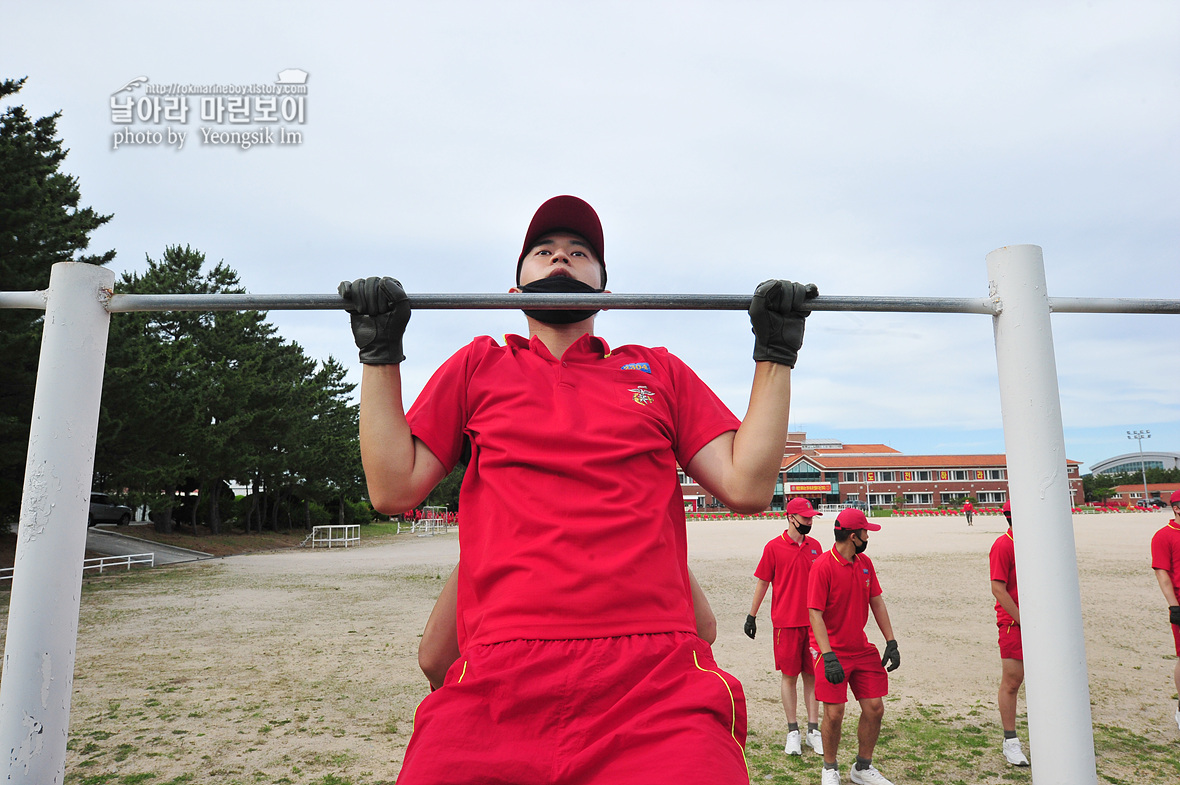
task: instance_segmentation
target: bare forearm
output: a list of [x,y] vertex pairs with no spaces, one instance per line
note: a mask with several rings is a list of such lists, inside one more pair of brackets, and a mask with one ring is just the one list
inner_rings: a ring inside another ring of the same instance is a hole
[[1019,607],[1006,588],[1006,582],[1002,581],[992,580],[992,591],[993,595],[1004,611],[1014,620],[1017,625],[1020,625],[1020,614]]
[[698,636],[710,644],[714,643],[716,639],[717,629],[716,617],[704,592],[690,568],[689,573],[690,588],[694,609],[695,622]]
[[774,485],[781,467],[788,428],[791,383],[791,368],[771,362],[761,362],[756,364],[748,410],[733,440],[733,472],[737,494],[745,498],[766,498],[759,510],[765,508],[773,494]]
[[749,615],[756,616],[770,584],[766,581],[757,578],[755,590]]
[[719,435],[698,452],[686,469],[702,486],[736,512],[753,513],[766,509],[772,498],[786,440],[790,393],[790,368],[770,362],[756,363],[749,408],[739,429]]
[[875,620],[886,641],[895,639],[886,605],[881,595],[878,595],[869,599],[869,604]]
[[457,637],[457,575],[458,565],[452,571],[442,589],[425,627],[419,646],[418,656],[419,666],[433,688],[437,689],[442,686],[447,671],[460,655]]
[[1155,572],[1159,585],[1164,596],[1168,603],[1169,607],[1173,606],[1180,605],[1169,572],[1165,570],[1157,569],[1153,572]]
[[821,653],[825,653],[832,650],[826,630],[826,626],[823,619],[822,611],[815,609],[809,609],[809,617],[813,633],[816,639],[816,643],[818,648]]
[[421,460],[423,452],[433,458],[426,449],[415,442],[405,415],[402,400],[400,369],[398,365],[365,364],[363,368],[360,405],[360,448],[371,503],[378,511],[389,514],[402,512],[419,504],[440,477],[431,478],[434,469],[429,460]]

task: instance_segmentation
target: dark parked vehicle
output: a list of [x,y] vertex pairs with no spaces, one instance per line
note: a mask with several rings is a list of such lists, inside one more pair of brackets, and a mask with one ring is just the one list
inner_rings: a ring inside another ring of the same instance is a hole
[[120,525],[126,525],[132,520],[133,514],[132,510],[127,506],[115,504],[108,495],[100,493],[91,493],[88,525],[93,526],[97,523],[105,523],[114,522]]
[[1142,501],[1143,507],[1162,508],[1167,506],[1167,504],[1161,497],[1152,497]]

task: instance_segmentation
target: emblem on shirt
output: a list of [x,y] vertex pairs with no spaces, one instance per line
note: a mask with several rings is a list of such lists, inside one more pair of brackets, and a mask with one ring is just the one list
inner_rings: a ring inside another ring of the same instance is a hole
[[651,374],[652,372],[649,363],[643,362],[635,362],[633,363],[629,363],[621,366],[620,370],[636,370]]
[[654,400],[655,393],[644,385],[640,385],[636,388],[628,390],[633,394],[633,399],[637,404],[646,405]]

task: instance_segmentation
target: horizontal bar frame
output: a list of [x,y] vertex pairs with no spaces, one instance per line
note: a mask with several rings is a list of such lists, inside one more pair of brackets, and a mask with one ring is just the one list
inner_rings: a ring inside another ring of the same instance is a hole
[[[607,310],[696,310],[747,311],[752,298],[748,295],[714,294],[523,294],[420,293],[408,295],[413,310],[509,310],[540,308],[564,310],[593,308]],[[344,310],[346,301],[336,294],[110,294],[105,301],[110,313],[167,311],[211,311]],[[821,296],[809,301],[811,311],[942,313],[970,313],[994,316],[1003,309],[999,298],[847,296]],[[1049,297],[1049,308],[1054,313],[1180,314],[1180,300],[1111,298]],[[45,309],[45,291],[28,292],[0,292],[0,309]]]

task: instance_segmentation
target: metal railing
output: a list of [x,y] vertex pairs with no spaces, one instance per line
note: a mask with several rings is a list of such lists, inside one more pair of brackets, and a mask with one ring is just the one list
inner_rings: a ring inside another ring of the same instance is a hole
[[310,541],[312,549],[319,545],[330,548],[334,545],[342,545],[347,548],[353,543],[360,543],[360,524],[334,524],[332,525],[321,525],[313,527]]
[[[101,575],[107,568],[124,567],[129,571],[133,565],[146,565],[154,568],[154,553],[96,557],[83,560],[82,571],[97,569]],[[15,568],[0,568],[0,581],[11,580]]]

